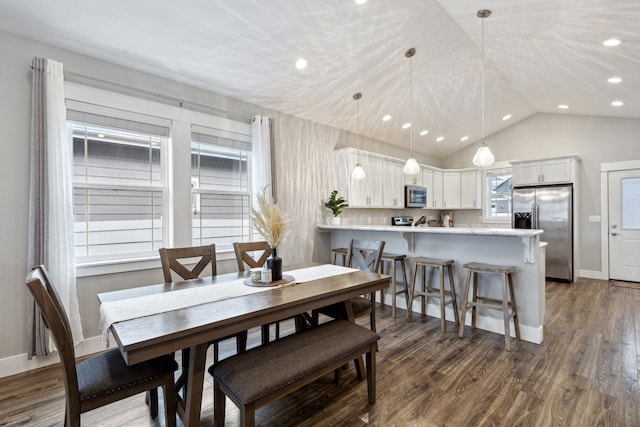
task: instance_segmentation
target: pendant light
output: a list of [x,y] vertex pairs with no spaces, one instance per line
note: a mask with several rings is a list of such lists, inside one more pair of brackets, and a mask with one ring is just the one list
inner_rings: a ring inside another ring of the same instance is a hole
[[[352,172],[351,176],[352,180],[363,180],[366,176],[364,169],[361,166],[359,162],[359,153],[358,155],[358,159],[355,167]],[[360,139],[359,128],[359,121],[360,123],[359,114],[359,101],[363,95],[359,92],[353,95],[353,99],[356,101],[357,115],[357,125],[356,132],[358,136],[358,143]]]
[[403,169],[404,174],[409,175],[415,175],[420,173],[420,168],[413,154],[413,105],[412,101],[413,97],[412,70],[412,58],[416,52],[415,48],[411,48],[405,52],[405,57],[409,58],[410,70],[410,99],[409,105],[410,109],[411,121],[409,128],[410,134],[410,155]]
[[484,19],[490,16],[491,12],[492,11],[485,9],[477,11],[477,17],[481,18],[482,22],[481,44],[482,62],[481,67],[482,71],[481,80],[481,109],[482,113],[481,117],[482,133],[482,143],[473,158],[473,164],[478,167],[486,167],[492,165],[495,159],[489,148],[484,141],[485,137],[485,68],[484,45]]

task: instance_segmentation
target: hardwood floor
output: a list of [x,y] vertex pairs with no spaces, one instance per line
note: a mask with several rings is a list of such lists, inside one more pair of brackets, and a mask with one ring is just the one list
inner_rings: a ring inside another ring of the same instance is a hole
[[[391,307],[378,308],[378,331],[382,337],[377,362],[377,401],[373,406],[367,403],[366,382],[356,380],[352,364],[344,373],[341,383],[336,384],[330,375],[256,411],[257,424],[264,426],[494,426],[596,426],[640,426],[640,411],[638,373],[640,365],[640,290],[610,286],[608,281],[581,279],[572,284],[547,282],[546,318],[543,343],[539,345],[517,341],[512,352],[505,352],[503,336],[468,328],[463,339],[458,338],[449,322],[447,335],[441,334],[439,319],[414,315],[412,321],[407,322],[404,310],[399,310],[397,319],[391,319]],[[64,417],[64,392],[60,368],[46,368],[0,380],[0,425],[52,426],[62,424]],[[164,426],[161,413],[157,420],[151,420],[144,402],[144,395],[140,395],[82,415],[83,426]],[[207,373],[201,426],[212,426],[212,381]],[[227,426],[238,425],[237,410],[233,404],[227,403]],[[249,337],[250,343],[259,342],[259,333],[252,331]],[[231,351],[232,346],[223,346],[223,351]]]

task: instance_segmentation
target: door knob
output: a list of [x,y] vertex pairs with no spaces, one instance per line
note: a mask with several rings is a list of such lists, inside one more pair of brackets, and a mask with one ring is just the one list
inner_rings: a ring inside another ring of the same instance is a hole
[[612,236],[615,236],[619,233],[614,232],[611,233]]
[[617,224],[616,226],[615,224],[610,227],[614,229],[617,228]]

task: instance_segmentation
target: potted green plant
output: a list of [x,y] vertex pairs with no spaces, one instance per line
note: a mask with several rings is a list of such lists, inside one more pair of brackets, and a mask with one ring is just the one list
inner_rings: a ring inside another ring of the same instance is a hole
[[343,209],[349,206],[347,202],[343,197],[338,195],[338,190],[333,190],[330,195],[329,199],[325,202],[324,206],[330,210],[333,216],[328,219],[328,223],[331,225],[340,225],[340,220],[339,215],[342,213]]

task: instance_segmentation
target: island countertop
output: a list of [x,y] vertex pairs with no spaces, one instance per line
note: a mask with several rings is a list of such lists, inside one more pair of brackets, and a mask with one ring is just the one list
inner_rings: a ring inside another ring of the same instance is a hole
[[503,236],[514,237],[533,237],[543,234],[542,230],[502,228],[468,227],[438,227],[416,226],[400,226],[368,225],[328,225],[320,224],[316,227],[321,230],[347,230],[370,231],[386,231],[406,233],[454,234],[469,235]]

